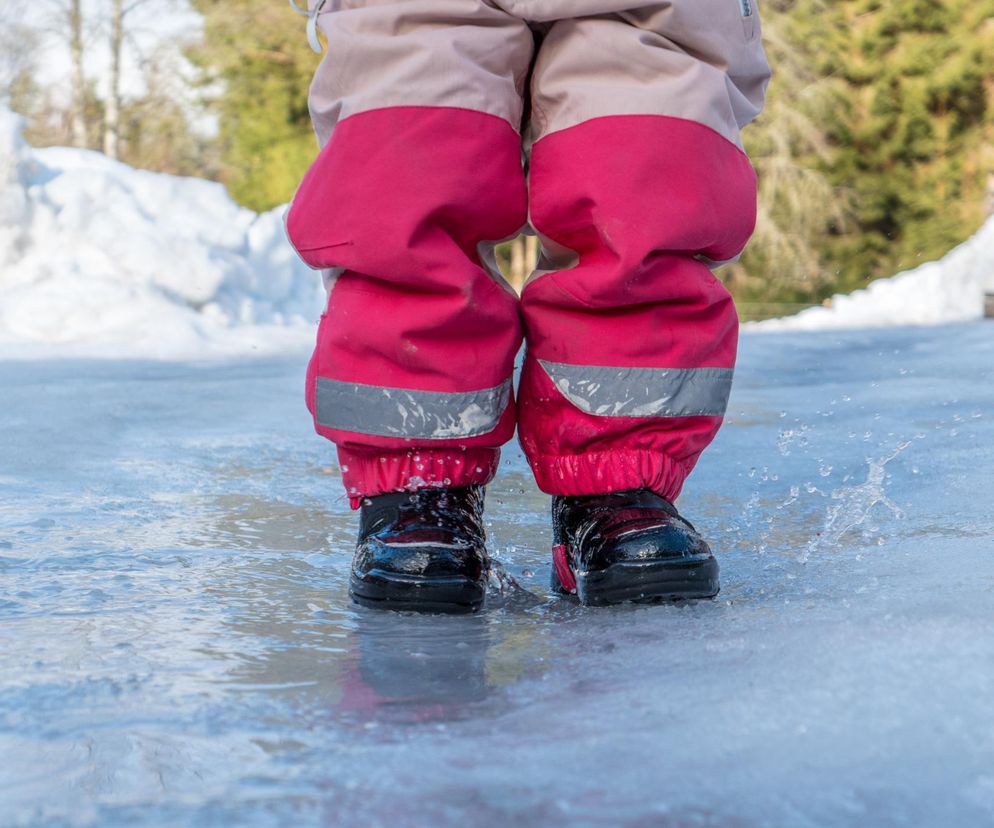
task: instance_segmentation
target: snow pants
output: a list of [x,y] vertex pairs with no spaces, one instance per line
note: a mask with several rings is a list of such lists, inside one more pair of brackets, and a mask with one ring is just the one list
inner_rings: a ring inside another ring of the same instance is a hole
[[[733,376],[738,321],[730,296],[709,268],[739,255],[755,228],[756,181],[738,133],[762,108],[769,71],[761,44],[756,0],[465,0],[326,0],[317,17],[329,46],[310,87],[309,106],[322,149],[297,190],[286,219],[289,239],[309,266],[324,270],[330,294],[307,373],[306,399],[318,432],[336,443],[344,481],[354,507],[363,496],[424,486],[486,484],[496,472],[500,448],[516,431],[541,490],[574,496],[647,487],[672,501],[722,422]],[[538,233],[543,257],[518,298],[494,265],[493,244],[524,231]],[[526,351],[516,402],[512,384],[514,361],[524,336]]]

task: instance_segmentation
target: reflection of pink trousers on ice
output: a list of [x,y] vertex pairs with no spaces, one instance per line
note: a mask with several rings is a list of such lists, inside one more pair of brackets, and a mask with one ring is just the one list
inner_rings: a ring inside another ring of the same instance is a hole
[[[640,6],[628,0],[332,0],[318,14],[329,48],[311,86],[310,105],[322,150],[298,188],[288,215],[289,238],[308,265],[327,270],[330,295],[307,376],[307,401],[319,432],[335,442],[351,499],[407,487],[488,483],[496,469],[500,447],[516,429],[540,487],[551,494],[588,494],[647,487],[672,500],[721,423],[730,390],[738,325],[731,299],[708,266],[740,254],[755,221],[755,175],[740,143],[739,129],[760,111],[768,76],[754,0],[669,0]],[[493,243],[523,231],[538,233],[544,257],[518,299],[493,265]],[[528,346],[516,406],[511,385],[513,362],[523,336]]]

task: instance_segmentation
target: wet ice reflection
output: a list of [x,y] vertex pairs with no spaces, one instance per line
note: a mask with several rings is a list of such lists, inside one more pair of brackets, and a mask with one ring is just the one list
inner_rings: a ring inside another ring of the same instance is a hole
[[0,824],[464,824],[468,812],[481,824],[791,824],[799,814],[813,824],[982,822],[994,815],[994,747],[983,735],[994,718],[994,641],[990,636],[994,503],[988,479],[994,456],[994,339],[986,326],[938,330],[746,338],[727,427],[703,460],[679,505],[714,543],[722,568],[722,595],[702,604],[589,611],[548,594],[548,498],[535,490],[520,453],[510,449],[488,494],[487,529],[496,562],[486,612],[470,618],[423,617],[358,610],[346,598],[354,526],[331,452],[314,436],[299,403],[301,362],[236,363],[217,366],[102,363],[4,365],[0,477],[0,751]]

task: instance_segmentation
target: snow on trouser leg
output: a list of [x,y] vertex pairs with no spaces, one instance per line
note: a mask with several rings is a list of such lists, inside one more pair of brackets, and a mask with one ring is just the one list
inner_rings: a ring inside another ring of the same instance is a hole
[[[526,222],[527,209],[518,130],[522,106],[511,74],[497,65],[512,60],[527,67],[533,42],[526,26],[478,0],[410,0],[406,4],[359,3],[320,17],[330,48],[311,86],[310,106],[323,148],[296,192],[286,225],[297,252],[311,267],[332,269],[335,275],[307,375],[307,400],[318,432],[336,443],[344,481],[354,508],[364,496],[423,486],[465,486],[489,482],[496,469],[500,446],[514,435],[515,409],[511,385],[514,356],[522,338],[517,296],[483,266],[480,243],[514,236]],[[428,60],[431,71],[413,70]],[[458,39],[445,29],[460,26]]]
[[584,495],[648,488],[671,501],[722,423],[730,389],[737,345],[737,318],[730,295],[710,271],[709,263],[736,258],[750,237],[755,223],[756,176],[739,143],[739,127],[760,111],[768,72],[763,52],[738,0],[686,0],[608,17],[556,21],[543,42],[533,77],[534,106],[545,116],[532,151],[529,187],[531,221],[548,249],[575,253],[573,267],[535,275],[522,292],[528,350],[519,393],[519,437],[541,488],[552,495]]

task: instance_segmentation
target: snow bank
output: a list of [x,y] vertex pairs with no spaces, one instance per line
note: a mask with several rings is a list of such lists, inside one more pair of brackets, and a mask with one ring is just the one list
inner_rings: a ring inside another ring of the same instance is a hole
[[[297,258],[283,236],[282,207],[261,215],[237,206],[218,183],[139,171],[94,152],[62,148],[32,149],[23,142],[19,117],[0,108],[0,358],[64,354],[172,358],[306,350],[313,343],[314,325],[325,300],[320,278]],[[994,218],[976,236],[943,258],[846,296],[835,296],[830,308],[813,308],[792,317],[750,324],[750,330],[802,330],[942,323],[979,317],[984,290],[994,290]]]
[[60,353],[168,358],[302,350],[313,342],[314,324],[321,310],[323,294],[320,277],[298,260],[283,236],[282,207],[261,215],[237,206],[218,183],[135,170],[95,152],[64,148],[32,149],[22,140],[20,117],[0,109],[0,354],[7,357]]
[[974,236],[938,261],[929,262],[895,276],[874,281],[864,289],[834,296],[829,307],[811,308],[793,316],[751,323],[748,329],[768,331],[834,329],[905,325],[929,325],[976,319],[983,315],[983,293],[994,290],[994,216]]

